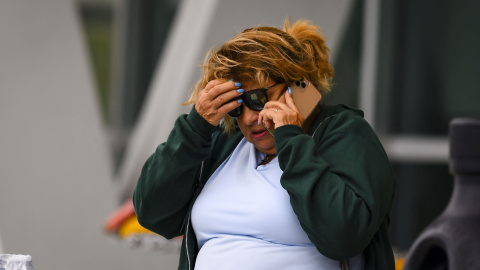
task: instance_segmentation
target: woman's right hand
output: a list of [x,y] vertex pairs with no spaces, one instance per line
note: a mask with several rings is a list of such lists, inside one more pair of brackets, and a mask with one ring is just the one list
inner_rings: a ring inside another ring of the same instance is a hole
[[240,99],[234,99],[239,96],[245,91],[239,87],[241,87],[240,83],[232,81],[228,81],[225,79],[217,79],[209,82],[200,93],[195,106],[196,111],[207,121],[214,126],[218,126],[220,122],[227,113],[240,106],[243,101]]

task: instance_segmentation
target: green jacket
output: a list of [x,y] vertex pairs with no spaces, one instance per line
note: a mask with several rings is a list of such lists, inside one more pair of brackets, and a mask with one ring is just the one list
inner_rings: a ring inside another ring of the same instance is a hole
[[[388,234],[388,230],[396,183],[388,158],[380,142],[369,125],[363,118],[363,112],[341,105],[325,106],[312,124],[308,134],[303,134],[300,126],[288,125],[275,129],[274,134],[279,163],[282,170],[281,185],[289,192],[291,205],[299,220],[302,227],[319,252],[332,259],[339,260],[352,257],[363,251],[366,265],[364,269],[394,269],[394,258]],[[161,144],[145,163],[134,193],[133,199],[138,220],[142,226],[169,239],[177,236],[184,235],[180,257],[179,269],[193,269],[198,251],[197,243],[190,219],[190,212],[194,202],[207,180],[229,155],[243,137],[239,129],[231,135],[225,134],[222,129],[211,125],[193,109],[190,113],[179,117],[166,143]]]

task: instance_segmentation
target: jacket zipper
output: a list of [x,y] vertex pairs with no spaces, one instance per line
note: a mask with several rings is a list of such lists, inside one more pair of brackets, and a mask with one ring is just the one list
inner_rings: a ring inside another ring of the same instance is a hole
[[[191,268],[191,263],[189,251],[189,247],[188,234],[190,223],[191,218],[191,214],[193,207],[193,205],[192,204],[192,209],[190,209],[186,228],[185,235],[186,249],[188,264],[188,269],[190,270]],[[203,172],[204,162],[203,160],[201,164],[200,172],[197,184],[197,190],[204,187],[201,181],[202,176]],[[195,193],[196,196],[198,196],[197,191]]]
[[191,268],[191,263],[189,254],[188,245],[188,232],[190,220],[191,214],[189,214],[189,218],[188,219],[186,231],[185,235],[186,239],[185,238],[186,245],[186,249],[188,264],[188,269],[190,270]]

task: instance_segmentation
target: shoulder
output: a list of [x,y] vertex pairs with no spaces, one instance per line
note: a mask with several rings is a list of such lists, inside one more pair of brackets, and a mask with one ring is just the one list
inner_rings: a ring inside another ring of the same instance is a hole
[[321,109],[321,111],[313,123],[309,133],[313,134],[324,133],[332,134],[333,133],[348,133],[353,132],[364,131],[373,132],[370,126],[367,121],[363,117],[364,113],[361,110],[341,104],[332,106],[330,105],[324,105]]

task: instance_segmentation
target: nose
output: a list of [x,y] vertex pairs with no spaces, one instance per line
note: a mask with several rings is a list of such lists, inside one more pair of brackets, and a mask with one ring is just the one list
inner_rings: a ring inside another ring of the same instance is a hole
[[249,106],[241,105],[245,107],[243,107],[243,111],[241,115],[240,116],[242,119],[243,123],[244,123],[247,125],[257,124],[258,122],[258,118],[259,112],[253,110],[249,108],[247,107]]

